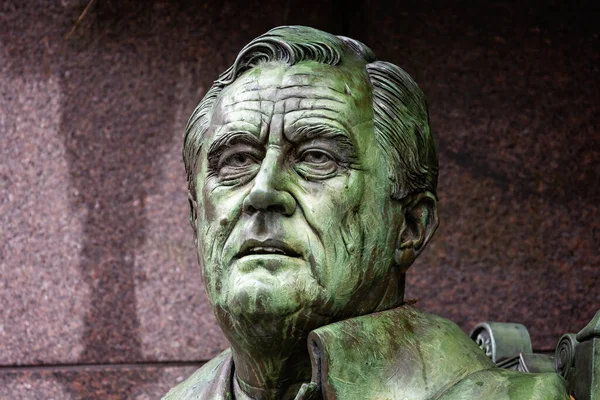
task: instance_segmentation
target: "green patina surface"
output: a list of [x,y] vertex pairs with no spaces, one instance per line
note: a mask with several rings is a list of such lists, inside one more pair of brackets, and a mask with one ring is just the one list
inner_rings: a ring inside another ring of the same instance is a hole
[[[529,374],[495,368],[490,359],[453,323],[443,318],[423,312],[410,306],[402,306],[394,309],[345,320],[319,328],[309,335],[308,344],[311,351],[313,375],[310,383],[304,385],[296,400],[318,399],[372,400],[391,399],[436,399],[447,400],[472,399],[568,399],[564,382],[556,373]],[[233,393],[234,368],[231,353],[228,349],[170,392],[166,399],[225,399]]]
[[[326,398],[377,398],[382,393],[403,393],[412,398],[429,398],[490,363],[457,327],[445,320],[403,306],[404,274],[429,241],[438,225],[436,191],[438,166],[436,145],[430,133],[427,108],[422,92],[408,75],[397,66],[377,60],[369,48],[359,42],[305,27],[281,27],[264,34],[242,49],[231,68],[224,72],[195,110],[185,131],[184,156],[190,193],[191,219],[205,290],[221,327],[231,344],[231,351],[206,367],[169,398],[200,398],[229,371],[233,382],[230,395],[240,399],[293,399],[300,389],[307,393],[317,386],[301,386],[313,379],[313,385],[320,385]],[[316,347],[329,345],[320,358],[312,352],[313,361],[328,371],[321,382],[312,374],[307,339],[310,333]],[[520,383],[514,383],[514,393],[519,392]],[[465,383],[465,393],[473,389]]]

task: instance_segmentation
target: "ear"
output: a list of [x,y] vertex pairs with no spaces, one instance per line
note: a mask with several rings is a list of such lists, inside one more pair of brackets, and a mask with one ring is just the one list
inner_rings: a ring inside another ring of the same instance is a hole
[[429,192],[423,192],[412,196],[406,201],[403,212],[404,220],[400,230],[397,245],[394,256],[395,263],[403,273],[407,271],[417,257],[425,247],[432,237],[439,224],[437,205],[437,201],[434,195]]
[[197,203],[195,199],[189,191],[188,193],[188,201],[190,209],[189,214],[189,221],[194,233],[194,242],[196,246],[197,244],[197,223],[198,207]]

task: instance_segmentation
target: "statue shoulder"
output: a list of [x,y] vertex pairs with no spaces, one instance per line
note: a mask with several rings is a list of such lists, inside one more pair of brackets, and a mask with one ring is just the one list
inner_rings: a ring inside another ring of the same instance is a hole
[[173,388],[164,396],[162,400],[192,400],[211,399],[220,400],[231,399],[231,379],[233,368],[233,363],[230,349],[227,349],[217,356],[205,364],[199,369],[193,373],[190,377]]
[[467,376],[475,372],[493,367],[493,363],[457,325],[444,318],[424,312],[410,306],[402,306],[397,308],[338,322],[313,331],[308,339],[312,342],[313,358],[322,372],[321,381],[326,391],[334,393],[340,398],[352,399],[383,398],[389,395],[401,395],[413,399],[430,399],[445,391]]
[[538,399],[569,400],[564,380],[558,375],[554,373],[525,373],[517,371],[497,368],[493,368],[474,373],[463,379],[440,396],[436,400],[484,399],[505,400],[523,400]]
[[[441,349],[443,344],[444,358],[451,364],[455,362],[456,366],[450,366],[448,378],[452,378],[452,374],[463,374],[464,370],[458,366],[465,362],[471,365],[471,372],[460,379],[441,394],[435,397],[436,400],[485,399],[527,400],[532,399],[569,399],[564,379],[554,373],[527,373],[511,370],[496,368],[484,354],[466,334],[455,324],[447,319],[412,308],[408,308],[405,312],[407,320],[416,321],[423,333],[423,345],[431,346]],[[477,367],[469,363],[470,356],[477,362]],[[446,368],[450,365],[445,363]]]

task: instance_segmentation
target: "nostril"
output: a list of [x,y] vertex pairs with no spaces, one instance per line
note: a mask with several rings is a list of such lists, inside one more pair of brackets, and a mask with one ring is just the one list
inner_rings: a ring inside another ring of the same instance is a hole
[[273,212],[277,213],[286,214],[286,208],[281,204],[275,204],[268,206],[266,209],[267,212]]
[[252,205],[248,204],[248,202],[244,202],[243,207],[243,212],[249,214],[253,214],[258,210]]

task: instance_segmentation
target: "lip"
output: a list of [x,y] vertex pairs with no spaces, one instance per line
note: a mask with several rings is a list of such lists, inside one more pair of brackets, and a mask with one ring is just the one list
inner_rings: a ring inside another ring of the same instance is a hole
[[296,258],[301,257],[301,253],[282,241],[274,239],[261,240],[249,239],[244,242],[235,257],[237,259],[247,256],[284,256]]

